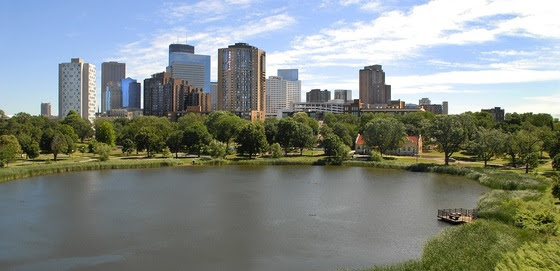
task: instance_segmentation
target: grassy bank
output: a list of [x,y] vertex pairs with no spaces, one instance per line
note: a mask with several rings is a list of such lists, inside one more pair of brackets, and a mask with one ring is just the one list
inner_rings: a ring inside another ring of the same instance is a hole
[[56,163],[46,164],[30,165],[0,169],[0,182],[48,174],[69,172],[76,171],[99,170],[118,169],[150,168],[166,167],[183,165],[185,163],[181,160],[171,159],[146,160],[140,159],[133,159],[129,160],[112,160],[105,162],[68,163]]

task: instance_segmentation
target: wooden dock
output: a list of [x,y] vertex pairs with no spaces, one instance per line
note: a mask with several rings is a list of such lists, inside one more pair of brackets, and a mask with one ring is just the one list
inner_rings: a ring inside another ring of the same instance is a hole
[[459,224],[472,222],[476,218],[478,214],[476,209],[467,209],[460,208],[456,209],[438,209],[437,219],[453,224]]

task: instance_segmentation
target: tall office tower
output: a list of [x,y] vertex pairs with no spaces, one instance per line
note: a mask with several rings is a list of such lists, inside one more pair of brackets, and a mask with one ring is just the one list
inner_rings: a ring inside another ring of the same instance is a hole
[[352,97],[352,92],[351,90],[337,89],[335,90],[334,91],[334,99],[340,99],[345,101],[343,102],[353,102]]
[[51,104],[49,103],[41,103],[41,116],[50,117],[51,115]]
[[266,108],[265,86],[266,82],[265,73],[266,54],[264,51],[245,43],[238,43],[218,50],[218,101],[217,99],[218,110],[223,110],[231,112],[245,119],[252,120],[264,120],[265,116]]
[[140,84],[136,79],[128,78],[121,79],[122,106],[122,108],[140,108],[141,92],[140,88]]
[[282,76],[270,76],[266,81],[266,117],[276,117],[278,111],[282,109],[289,108],[292,103],[299,102],[301,101],[301,81],[298,80],[294,81],[285,80]]
[[359,97],[361,101],[365,104],[388,104],[391,98],[391,86],[385,84],[385,74],[383,70],[381,65],[373,65],[365,67],[359,71]]
[[62,118],[66,117],[70,110],[76,110],[83,118],[88,120],[93,123],[96,111],[96,70],[94,65],[88,63],[84,63],[82,59],[76,58],[72,58],[70,63],[59,63],[59,117]]
[[210,85],[210,55],[202,55],[194,54],[194,46],[186,44],[169,44],[169,65],[166,70],[174,78],[188,81],[190,85],[193,85],[194,87],[203,89],[205,93],[210,93],[211,90]]
[[428,98],[423,98],[421,99],[420,99],[418,104],[421,106],[424,105],[429,105],[431,104],[431,100]]
[[[299,79],[298,73],[299,73],[298,69],[278,69],[277,72],[277,76],[279,76],[288,81],[298,81]],[[299,100],[298,102],[300,102]]]
[[312,90],[306,93],[306,102],[315,102],[313,103],[322,102],[327,102],[331,99],[331,95],[330,91],[326,90],[322,91],[319,89],[312,89]]
[[171,77],[170,73],[166,72],[163,72],[152,75],[152,77],[144,80],[144,106],[143,113],[144,115],[169,116],[174,112],[185,111],[187,107],[187,100],[186,95],[195,89],[191,84],[190,86],[186,80],[176,79]]
[[448,115],[448,103],[447,101],[443,101],[442,104],[442,112],[444,115]]
[[211,110],[213,111],[217,110],[217,99],[218,87],[218,83],[216,82],[211,82],[211,93],[210,91],[211,97]]
[[[107,96],[107,88],[111,83],[111,89],[115,89],[117,84],[120,84],[121,80],[126,77],[126,64],[112,61],[110,62],[102,62],[101,89],[101,112],[106,112],[110,110],[111,100]],[[112,96],[119,96],[117,94]],[[111,109],[116,109],[115,107]]]

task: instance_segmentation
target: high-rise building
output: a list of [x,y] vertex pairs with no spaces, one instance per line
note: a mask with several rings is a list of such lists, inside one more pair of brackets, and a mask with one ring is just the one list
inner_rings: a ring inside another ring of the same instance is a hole
[[266,80],[265,75],[266,53],[258,48],[245,43],[238,43],[218,50],[218,97],[217,104],[218,110],[223,110],[231,112],[245,119],[254,120],[262,120],[265,118],[266,106],[265,88]]
[[448,103],[447,101],[443,101],[442,104],[442,112],[444,115],[448,115]]
[[495,120],[496,121],[501,122],[505,121],[505,110],[500,107],[493,107],[495,108],[487,109],[481,109],[481,112],[485,112],[490,114]]
[[196,88],[201,88],[205,93],[210,93],[211,89],[210,82],[210,55],[201,55],[195,54],[195,47],[187,44],[169,44],[169,65],[167,68],[167,72],[169,72],[173,78],[188,81],[188,83]]
[[312,89],[312,90],[306,93],[306,102],[309,103],[316,103],[327,102],[331,99],[331,95],[330,91],[326,90],[322,91],[319,89]]
[[387,104],[391,99],[391,86],[385,84],[385,74],[382,69],[382,65],[372,65],[370,66],[366,66],[359,71],[359,93],[360,99],[363,103],[372,105],[379,104]]
[[136,79],[128,78],[121,79],[122,106],[122,108],[140,108],[141,94],[140,95],[141,89],[140,84]]
[[270,76],[266,81],[266,117],[276,117],[278,112],[283,109],[290,108],[292,104],[301,101],[301,81],[297,80],[293,81],[286,80],[279,76]]
[[[299,79],[298,73],[299,73],[298,69],[278,69],[277,72],[277,76],[281,77],[285,80],[290,81],[298,81]],[[300,102],[299,100],[298,102]]]
[[121,81],[115,82],[117,81],[109,81],[106,87],[106,101],[107,103],[106,108],[107,112],[111,110],[120,109],[122,109],[122,94]]
[[[116,85],[121,83],[121,79],[126,78],[126,64],[112,61],[110,62],[102,62],[101,87],[101,112],[106,112],[110,110],[111,100],[107,96],[107,88],[110,84],[110,89],[116,91]],[[111,96],[118,96],[118,94],[115,94]]]
[[76,110],[83,118],[93,122],[95,118],[96,108],[96,70],[94,65],[88,63],[84,63],[82,59],[76,58],[72,58],[70,63],[59,63],[59,117],[63,118],[68,114],[70,110]]
[[199,88],[195,88],[185,80],[172,78],[168,72],[163,72],[152,75],[152,77],[144,80],[144,115],[167,116],[175,115],[179,112],[189,111],[188,107],[197,106],[201,108],[194,110],[196,112],[209,112],[211,105],[211,98],[209,93],[205,93]]
[[334,91],[334,99],[340,99],[345,101],[343,102],[353,102],[352,96],[352,92],[351,90],[337,89],[335,90]]
[[49,103],[41,103],[41,116],[50,117],[51,115],[51,104]]
[[211,110],[213,111],[217,110],[217,100],[218,94],[217,96],[218,90],[218,82],[211,82],[211,93],[210,91],[211,97]]

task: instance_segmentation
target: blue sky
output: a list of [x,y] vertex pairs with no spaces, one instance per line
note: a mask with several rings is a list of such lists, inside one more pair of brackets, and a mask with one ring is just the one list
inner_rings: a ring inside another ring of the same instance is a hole
[[41,102],[52,102],[53,114],[57,114],[58,64],[79,57],[97,66],[99,87],[101,62],[115,60],[127,63],[127,75],[140,81],[154,73],[164,71],[167,61],[168,44],[178,41],[183,42],[188,36],[188,43],[195,46],[197,53],[212,55],[211,79],[216,80],[217,50],[237,42],[246,42],[267,51],[267,76],[276,74],[277,68],[299,68],[303,93],[313,88],[353,90],[354,99],[358,97],[358,71],[366,65],[383,64],[387,83],[392,85],[392,98],[414,103],[427,96],[435,103],[449,100],[450,114],[501,106],[508,112],[542,112],[560,116],[560,37],[559,2],[555,0],[474,0],[398,1],[346,0],[286,1],[270,0],[139,1],[135,0],[100,1],[35,1],[21,0],[0,2],[1,37],[0,48],[0,108],[10,115],[21,111],[39,115]]

